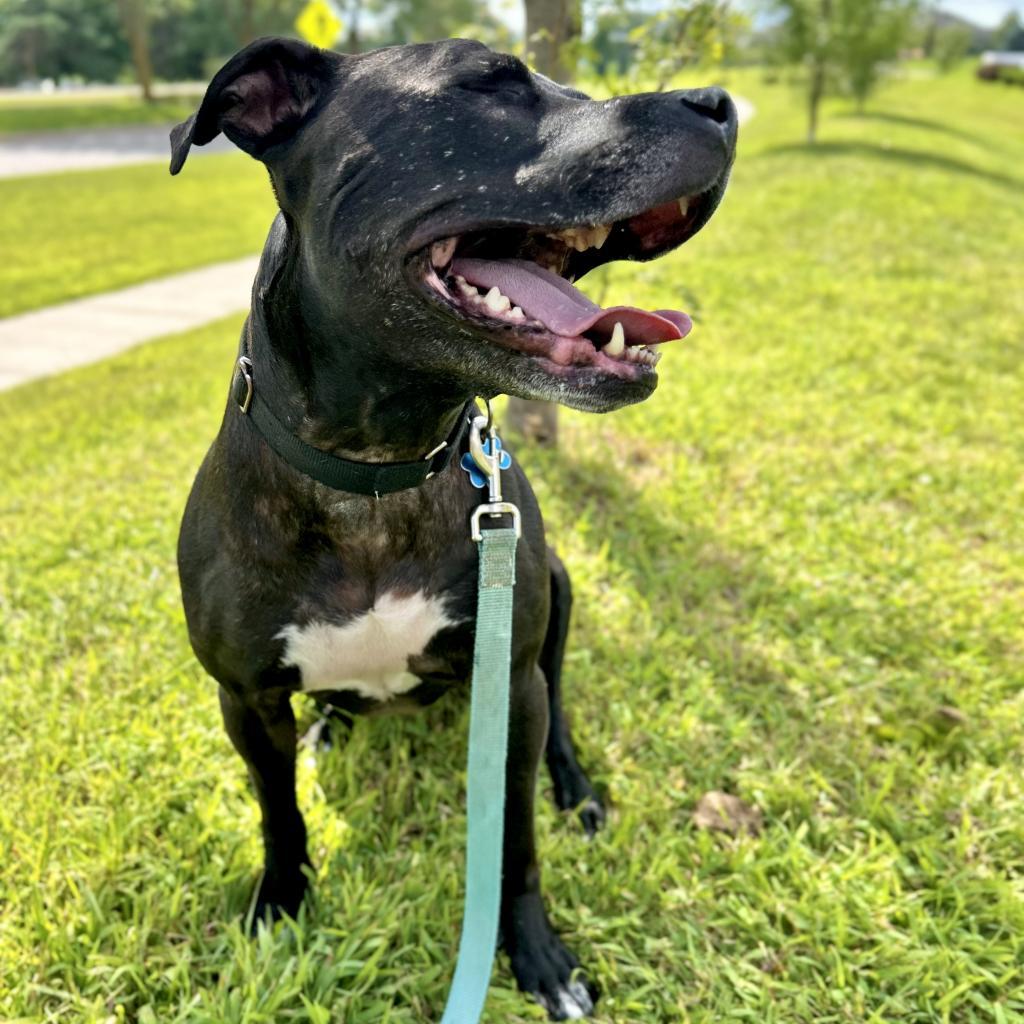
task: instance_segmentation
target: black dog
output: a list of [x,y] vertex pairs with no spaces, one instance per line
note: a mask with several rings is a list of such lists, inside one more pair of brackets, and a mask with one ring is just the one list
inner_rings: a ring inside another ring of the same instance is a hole
[[[569,283],[610,259],[652,259],[691,237],[709,219],[723,193],[735,150],[736,114],[728,95],[717,89],[626,96],[600,102],[528,71],[521,61],[466,40],[391,48],[353,57],[320,51],[293,41],[268,38],[243,49],[215,76],[196,114],[172,132],[172,174],[180,171],[192,144],[204,145],[221,132],[267,166],[281,208],[265,247],[224,421],[194,483],[180,534],[179,567],[190,640],[201,663],[218,680],[226,729],[249,769],[262,811],[266,862],[256,916],[296,913],[307,886],[306,832],[294,791],[296,727],[289,696],[304,690],[332,708],[358,712],[426,704],[469,681],[473,643],[478,549],[469,537],[469,515],[482,499],[457,461],[472,398],[505,393],[604,412],[648,397],[657,384],[655,344],[680,337],[690,328],[686,314],[624,307],[602,311]],[[576,759],[560,700],[559,681],[571,602],[567,572],[547,547],[537,502],[520,469],[506,473],[505,494],[522,512],[515,606],[501,936],[517,981],[559,1020],[589,1014],[597,995],[547,921],[533,832],[535,773],[544,744],[559,807],[580,809],[588,833],[600,826],[604,810]],[[361,460],[359,494],[324,486],[308,463]],[[269,410],[279,433],[261,427],[255,409]]]

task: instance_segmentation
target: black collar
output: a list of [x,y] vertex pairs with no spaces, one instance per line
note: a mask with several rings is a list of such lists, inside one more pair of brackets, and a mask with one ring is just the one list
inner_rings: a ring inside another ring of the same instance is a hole
[[298,438],[281,422],[255,388],[252,361],[246,354],[238,358],[232,382],[231,395],[241,413],[246,416],[274,451],[296,470],[335,490],[377,496],[419,486],[432,476],[444,470],[461,447],[468,429],[475,403],[472,399],[462,411],[452,431],[444,441],[420,460],[377,463],[351,460],[330,454],[312,446]]

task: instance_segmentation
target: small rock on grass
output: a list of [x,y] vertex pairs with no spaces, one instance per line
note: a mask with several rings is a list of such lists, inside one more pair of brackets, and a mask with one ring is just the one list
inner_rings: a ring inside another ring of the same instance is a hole
[[942,705],[933,712],[933,720],[938,727],[944,731],[949,731],[955,728],[967,726],[968,717],[964,712],[952,705]]
[[697,828],[721,831],[733,835],[744,833],[755,836],[761,832],[763,816],[760,809],[747,804],[734,795],[719,791],[710,791],[701,797],[693,814],[692,821]]

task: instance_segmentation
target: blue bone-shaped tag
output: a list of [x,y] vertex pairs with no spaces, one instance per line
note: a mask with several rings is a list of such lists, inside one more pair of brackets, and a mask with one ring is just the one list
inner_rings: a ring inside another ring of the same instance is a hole
[[[474,487],[481,489],[487,487],[487,478],[479,469],[471,453],[467,452],[461,457],[460,466],[467,472]],[[506,470],[512,465],[512,459],[509,453],[503,450],[500,438],[495,438],[498,455],[499,469]],[[482,445],[484,451],[487,455],[491,455],[491,441],[489,437]]]

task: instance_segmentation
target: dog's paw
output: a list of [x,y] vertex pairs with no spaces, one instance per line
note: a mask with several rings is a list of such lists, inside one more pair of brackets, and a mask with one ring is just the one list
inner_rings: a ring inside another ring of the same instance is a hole
[[539,898],[526,895],[511,916],[512,920],[504,932],[505,946],[510,958],[512,970],[520,989],[533,995],[548,1012],[552,1020],[583,1019],[592,1013],[598,998],[598,988],[580,971],[578,960],[564,945],[548,922]]
[[296,919],[309,885],[306,875],[301,871],[296,875],[292,875],[286,878],[274,877],[265,874],[260,883],[249,923],[249,930],[252,935],[256,934],[261,924],[270,925],[286,916]]
[[606,821],[606,810],[596,795],[587,799],[577,811],[578,816],[583,826],[588,839],[593,839],[597,833],[604,825]]
[[596,991],[591,983],[578,979],[572,979],[566,987],[559,988],[554,998],[541,993],[536,996],[539,1003],[548,1011],[549,1017],[553,1020],[583,1019],[594,1011],[596,999]]
[[606,822],[606,812],[603,802],[586,775],[573,759],[548,760],[553,784],[553,793],[556,805],[562,811],[575,810],[588,838],[593,838]]

